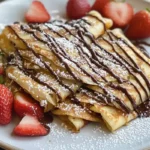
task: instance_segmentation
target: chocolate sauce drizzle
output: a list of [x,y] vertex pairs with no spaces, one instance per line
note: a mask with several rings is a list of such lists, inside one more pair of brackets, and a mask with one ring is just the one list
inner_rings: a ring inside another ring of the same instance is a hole
[[[117,45],[124,53],[131,61],[134,65],[136,67],[134,67],[128,63],[127,63],[133,70],[134,71],[140,74],[145,81],[147,85],[147,86],[149,89],[150,91],[150,85],[149,81],[142,71],[141,70],[137,65],[128,54],[126,51],[127,50],[125,50],[116,42]],[[149,94],[143,86],[140,82],[136,77],[137,76],[134,76],[136,80],[137,82],[138,80],[138,82],[143,89],[145,89],[145,90],[144,90],[147,96],[148,99],[149,95]],[[112,33],[108,33],[109,36],[111,40],[115,41],[114,42],[116,41],[112,39],[111,36],[113,36],[118,40],[120,40],[120,38],[119,38],[115,35]],[[131,46],[125,42],[122,38],[121,41],[127,45],[132,51],[134,49],[132,47],[131,49]],[[117,56],[121,57],[125,62],[128,62],[119,55]],[[139,55],[140,54],[137,55],[138,57]],[[117,53],[116,50],[115,52]],[[136,50],[133,51],[134,52]],[[137,52],[135,53],[137,54]],[[132,74],[133,76],[133,73]]]
[[132,41],[132,43],[138,47],[143,53],[144,54],[149,58],[150,58],[150,54],[146,49],[144,46],[146,46],[150,47],[150,43],[148,43],[144,41],[135,40],[137,41]]
[[87,14],[87,16],[94,18],[103,24],[104,30],[105,32],[107,29],[105,23],[100,19],[98,17],[91,14]]
[[[30,76],[32,77],[30,78],[32,78],[39,83],[45,86],[51,90],[55,93],[56,93],[56,94],[60,100],[62,99],[60,95],[57,90],[56,90],[52,87],[46,83],[45,83],[41,81],[33,75],[29,73],[27,69],[21,69],[24,67],[20,68],[16,63],[15,65],[19,67],[19,69],[20,69],[26,74]],[[42,60],[40,56],[41,55],[39,55],[36,53],[34,51],[30,46],[28,46],[26,42],[22,39],[21,39],[27,46],[32,52],[45,66],[50,72],[51,74],[52,72],[52,76],[53,74],[55,78],[56,76],[54,75],[56,75],[52,70],[50,67],[51,66],[49,66],[43,61]],[[16,35],[20,38],[16,32],[15,32],[16,31],[12,29],[14,28],[10,28],[14,31],[14,33],[16,33]],[[63,86],[67,88],[67,86],[62,83],[62,87]],[[70,91],[72,92],[70,93],[73,93],[72,90],[69,90],[70,88],[67,89]],[[61,84],[61,80],[60,83],[59,80],[56,80]],[[21,56],[20,54],[20,58],[23,60],[21,57]]]
[[[95,64],[98,68],[100,68],[104,70],[114,77],[115,78],[120,82],[120,78],[117,77],[113,72],[108,69],[108,67],[101,61],[100,63],[97,57],[98,56],[102,58],[97,52],[93,51],[91,47],[89,47],[91,46],[87,44],[84,40],[82,32],[80,31],[80,27],[79,25],[74,27],[78,30],[77,34],[78,32],[77,36],[73,34],[72,33],[71,31],[66,28],[66,27],[62,25],[57,25],[62,28],[68,32],[70,32],[68,33],[78,39],[81,43],[81,44],[83,43],[86,48],[89,49],[90,54],[91,52],[92,57],[89,57],[86,52],[85,54],[83,50],[80,51],[80,55],[82,53],[88,57],[88,60],[89,58],[91,62]],[[90,66],[89,62],[88,64],[95,73],[98,73],[98,76],[99,74],[104,81],[105,81],[107,80],[103,77]],[[52,31],[58,35],[58,36],[63,37],[62,35],[55,31],[51,28],[49,27],[51,30]],[[83,49],[79,46],[81,45],[77,45],[78,48],[81,49]],[[86,28],[84,27],[82,26],[82,28]],[[73,27],[75,26],[73,25],[72,25]],[[92,38],[94,38],[93,36]]]
[[[18,69],[22,71],[25,75],[29,76],[34,80],[39,83],[45,86],[49,89],[55,93],[57,94],[55,95],[57,95],[60,100],[61,98],[61,97],[59,93],[52,87],[48,85],[48,84],[43,82],[38,78],[34,75],[32,75],[34,74],[29,71],[31,70],[26,69],[23,67],[24,61],[21,55],[20,54],[19,50],[16,48],[16,52],[15,57],[11,57],[8,62],[8,64],[18,67]],[[16,58],[18,59],[15,59]]]
[[87,86],[83,86],[80,90],[79,93],[83,93],[94,100],[104,105],[107,105],[105,104],[112,106],[112,104],[115,108],[114,102],[118,103],[123,110],[128,113],[130,112],[130,110],[123,101],[117,98],[115,98],[112,102],[110,98],[110,97],[101,93],[95,91],[86,87]]
[[[52,46],[54,46],[53,44]],[[56,47],[55,46],[55,48],[56,48]]]
[[[97,80],[94,79],[96,78],[94,78],[86,72],[85,72],[79,65],[80,69],[82,69],[83,72],[87,75],[92,78],[93,81],[99,85],[102,90],[103,88],[104,93],[107,95],[109,95],[108,91],[106,90],[108,89],[106,89],[99,84]],[[121,87],[119,88],[117,88],[117,90],[121,90],[125,92],[127,95],[129,99],[132,103],[134,107],[134,109],[136,105],[135,105],[134,101],[128,93],[127,90]],[[119,99],[115,97],[114,100],[115,98],[117,102],[121,101],[122,100],[117,100]],[[59,47],[61,50],[61,51],[65,52],[64,51],[63,49]],[[129,110],[126,109],[126,111],[130,112],[129,111]],[[55,43],[57,43],[57,46],[58,44],[55,40]],[[64,53],[65,55],[66,57],[66,53]],[[105,66],[104,63],[103,66]],[[122,103],[121,107],[123,105]],[[100,67],[102,67],[101,65]],[[49,37],[48,36],[48,38],[49,38]],[[51,42],[52,42],[52,41],[51,40]],[[55,48],[56,48],[56,47],[55,46]],[[96,55],[95,54],[95,56],[96,56]],[[101,61],[101,63],[102,63],[102,62]],[[76,64],[77,66],[77,63]],[[109,71],[109,70],[108,69],[108,71]],[[114,74],[114,76],[115,76],[115,75]],[[117,77],[116,76],[116,78],[117,78]],[[118,85],[118,87],[119,87],[119,86]],[[124,108],[125,108],[125,107],[124,106]]]
[[[142,87],[143,90],[143,89],[146,95],[147,95],[147,97],[149,96],[145,88],[143,87],[142,83],[138,79],[126,66],[126,68],[134,77],[141,87]],[[133,99],[132,99],[132,97],[127,93],[127,91],[121,87],[118,87],[118,88],[122,88],[122,90],[124,90],[124,92],[128,95],[128,98],[130,99],[131,102],[132,102],[132,105],[134,106],[134,108],[136,108],[136,105]],[[130,83],[135,89],[136,90],[141,100],[142,103],[142,96],[141,96],[141,93],[138,91],[137,87],[134,84]],[[141,71],[140,71],[140,74],[142,74],[141,76],[144,77],[145,80],[145,76],[143,76],[143,73],[141,73]],[[146,79],[146,82],[149,81]],[[131,49],[131,46],[130,46]],[[128,65],[129,65],[129,62]],[[138,56],[139,56],[139,55]],[[125,66],[125,65],[124,66]],[[136,66],[137,67],[137,66]],[[139,68],[138,68],[139,69]],[[139,72],[139,71],[138,71]],[[148,85],[148,84],[147,84]],[[149,86],[148,86],[149,87]]]
[[[53,46],[55,46],[53,42],[53,44],[51,48],[53,48]],[[55,52],[56,56],[58,56],[60,55],[56,55],[58,54],[56,53]],[[106,93],[107,93],[106,89],[105,92]],[[94,78],[92,79],[95,80],[97,82]],[[29,48],[31,49],[30,46]],[[31,33],[30,31],[29,33]],[[26,30],[26,32],[27,32],[27,31]],[[39,39],[38,38],[38,40],[39,40]],[[57,47],[55,47],[55,48],[56,48]]]
[[[118,64],[122,65],[133,75],[147,95],[148,97],[148,94],[146,90],[140,82],[132,72],[118,59],[115,56],[108,52],[99,45],[95,40],[93,36],[89,33],[85,27],[79,24],[78,25],[71,23],[67,25],[69,25],[77,30],[77,35],[79,36],[74,35],[71,31],[64,26],[62,25],[56,25],[60,27],[61,27],[67,32],[71,35],[78,39],[89,51],[91,53],[92,57],[90,57],[85,53],[80,45],[75,43],[71,41],[74,45],[75,44],[78,51],[81,57],[86,61],[88,65],[92,70],[94,72],[100,76],[105,82],[107,80],[99,74],[93,67],[92,69],[92,63],[96,66],[104,70],[113,76],[120,83],[126,82],[112,72],[103,62],[104,61],[100,61],[99,57],[102,58],[102,56],[100,55],[87,44],[83,36],[85,36],[89,38],[92,42],[94,44],[101,50],[102,50],[110,56],[115,59]],[[79,63],[75,61],[70,57],[69,57],[65,51],[54,38],[49,35],[41,30],[40,27],[35,27],[34,25],[30,24],[29,25],[30,29],[35,29],[45,36],[48,41],[49,42],[45,41],[37,36],[33,30],[30,30],[26,29],[22,24],[21,26],[21,30],[33,35],[35,39],[36,39],[48,45],[48,46],[52,51],[65,66],[68,72],[72,75],[75,80],[80,81],[81,81],[74,73],[70,68],[69,65],[63,60],[65,59],[76,65],[84,74],[91,78],[94,83],[95,83],[103,90],[104,94],[101,94],[101,96],[97,95],[99,94],[95,92],[93,93],[99,98],[103,100],[107,99],[107,101],[112,101],[111,96],[105,87],[104,87],[88,72],[81,67]],[[67,85],[63,84],[59,77],[54,73],[52,68],[45,63],[38,54],[34,52],[34,51],[24,40],[20,38],[13,28],[11,28],[20,39],[24,42],[37,58],[39,58],[41,62],[45,65],[45,67],[56,79],[59,83],[59,84],[63,86],[70,91],[73,96],[74,92]],[[130,95],[126,89],[118,85],[117,86],[113,84],[107,84],[111,87],[118,90],[122,91],[128,98],[132,104],[134,108],[134,110],[137,106],[134,100],[131,95]],[[135,63],[129,56],[128,54],[125,55],[133,62],[134,66],[131,65],[125,61],[126,65],[127,63],[135,72],[135,70],[144,78],[147,85],[150,88],[148,79],[146,77],[138,67]],[[113,101],[115,100],[122,108],[125,111],[129,113],[130,109],[122,102],[122,100],[114,96]],[[127,43],[124,40],[117,37],[112,33],[111,33],[110,37],[112,36],[120,40],[126,44],[134,53],[143,60],[140,55]],[[106,29],[105,24],[103,21],[96,17],[92,15],[88,14],[88,16],[92,17],[103,23],[104,27],[105,31]],[[64,36],[52,29],[47,26],[49,29],[59,36],[64,38],[67,40]],[[131,83],[130,83],[135,89],[139,95],[142,101],[142,98],[140,93],[136,87]],[[82,19],[86,24],[90,25],[86,19]],[[148,65],[150,64],[148,62],[144,60]],[[125,51],[124,49],[120,47],[123,51]],[[49,88],[53,88],[47,85]],[[53,91],[58,94],[57,91]],[[95,99],[98,101],[98,99],[94,98]],[[121,59],[126,60],[122,58],[122,56]],[[118,46],[120,46],[119,43]],[[83,30],[80,29],[82,28]],[[43,84],[45,83],[40,83]],[[116,53],[119,56],[118,54]]]
[[148,99],[148,100],[142,103],[142,104],[137,107],[135,111],[136,111],[139,117],[150,117],[150,99]]
[[[127,70],[135,79],[142,88],[144,91],[146,95],[147,93],[147,92],[143,85],[142,84],[139,80],[133,73],[133,68],[120,54],[116,51],[114,47],[109,41],[104,38],[101,38],[106,42],[108,43],[106,44],[109,44],[115,52],[117,56],[125,62],[130,68],[129,68],[119,60],[118,59],[116,60],[120,62],[119,63],[127,69]],[[141,94],[135,85],[130,82],[128,83],[131,84],[135,89],[140,97],[141,102],[142,102],[142,98]],[[110,39],[112,40],[111,36]]]
[[[94,69],[91,65],[91,62],[93,62],[93,59],[89,57],[87,53],[85,53],[83,49],[80,45],[73,42],[73,41],[69,41],[73,44],[77,46],[76,47],[79,52],[80,56],[82,56],[85,60],[88,65],[89,65],[93,72],[97,74],[105,81],[107,80],[102,76],[101,75],[101,74]],[[51,28],[47,26],[49,29],[59,36],[65,38],[67,41],[68,39],[59,33],[55,31]],[[77,38],[78,37],[74,36],[75,35],[71,33],[73,32],[70,32],[67,28],[62,25],[58,26],[61,27],[67,31],[68,33],[69,31],[69,34],[73,36]],[[80,40],[81,43],[81,39],[79,38],[77,39]],[[98,67],[103,67],[99,65],[98,65]],[[88,61],[90,58],[90,62]]]

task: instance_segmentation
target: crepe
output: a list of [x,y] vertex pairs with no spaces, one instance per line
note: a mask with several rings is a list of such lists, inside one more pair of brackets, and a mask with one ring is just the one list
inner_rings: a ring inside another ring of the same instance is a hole
[[85,107],[81,107],[83,106],[74,103],[68,99],[66,101],[61,103],[57,105],[57,109],[56,107],[52,112],[52,113],[60,118],[67,126],[67,128],[74,132],[76,132],[80,131],[80,129],[86,125],[89,121],[94,122],[100,122],[101,118],[91,111],[90,111]]
[[[121,60],[125,59],[124,65],[128,71],[125,75],[121,70],[117,74],[117,69],[113,67],[113,70],[115,73],[122,81],[114,82],[113,84],[110,80],[103,84],[103,88],[107,89],[107,92],[111,91],[115,99],[111,101],[110,97],[107,97],[101,87],[88,85],[85,90],[83,87],[77,95],[76,93],[76,97],[82,104],[87,104],[88,108],[95,112],[99,113],[109,129],[112,131],[114,131],[126,124],[130,121],[138,117],[137,111],[134,111],[137,107],[139,105],[145,101],[149,98],[149,74],[150,72],[149,59],[128,40],[119,29],[116,29],[111,31],[107,31],[106,34],[101,37],[97,40],[100,46],[105,50]],[[126,55],[122,52],[124,48],[128,55]],[[109,38],[110,33],[114,39]],[[118,104],[118,102],[116,98],[120,99]],[[120,103],[122,101],[125,107]],[[98,48],[97,51],[101,52]],[[119,53],[118,57],[115,56]],[[131,59],[128,59],[130,55]],[[120,86],[123,87],[121,90]],[[126,108],[127,113],[124,108]],[[118,40],[122,40],[121,42]],[[130,65],[130,67],[126,65]],[[133,62],[135,63],[130,63]],[[116,89],[117,86],[117,91]]]
[[108,30],[112,25],[112,20],[104,18],[94,10],[81,19],[73,21],[67,22],[56,21],[43,24],[35,24],[17,23],[5,28],[0,38],[1,47],[8,57],[8,67],[6,71],[8,77],[14,81],[35,99],[41,103],[41,102],[46,100],[45,112],[51,110],[53,114],[58,116],[71,128],[75,131],[79,131],[88,121],[99,122],[102,118],[109,129],[113,131],[119,128],[136,117],[135,108],[149,98],[150,90],[149,82],[150,72],[149,59],[127,40],[119,29],[112,30]]
[[[70,49],[76,51],[76,44],[68,41],[66,37],[70,32],[68,32],[62,28],[49,23],[45,24],[35,25],[29,25],[19,23],[21,24],[16,24],[6,27],[1,36],[2,38],[1,43],[5,42],[7,44],[1,44],[4,52],[10,54],[17,50],[17,52],[21,59],[29,60],[29,63],[33,63],[43,69],[41,74],[46,73],[43,71],[48,71],[48,75],[50,72],[50,77],[54,78],[50,83],[54,80],[59,84],[56,88],[52,86],[54,93],[58,91],[57,97],[63,100],[70,94],[76,91],[76,90],[80,85],[79,81],[81,80],[90,84],[94,84],[89,76],[86,76],[81,70],[75,62],[72,62],[73,57],[70,61],[67,57],[62,54],[56,55],[61,52],[56,50],[58,49],[56,47],[54,51],[54,45],[46,44],[51,37],[51,41],[56,40],[60,47],[64,46],[68,56],[79,55],[78,53],[74,53],[73,55],[68,52]],[[84,18],[80,20],[81,24],[89,21],[89,23],[94,21],[95,22],[88,25],[87,29],[91,30],[91,33],[97,31],[94,36],[97,37],[97,32],[103,33],[104,31],[103,23],[96,19],[102,17],[96,12],[92,12]],[[68,26],[73,30],[72,32],[76,32],[80,31],[80,27],[78,30],[70,25],[65,24],[64,26]],[[112,24],[112,21],[108,19],[104,19],[104,20],[109,28]],[[74,86],[73,81],[72,81],[70,86],[68,79],[68,75],[70,79],[76,81]],[[82,64],[84,69],[90,66],[86,65]],[[59,86],[60,84],[64,89],[59,90]],[[57,34],[55,34],[55,30],[59,30]],[[74,38],[70,35],[69,39]],[[64,76],[59,72],[64,73]],[[59,78],[65,78],[65,81],[62,79]],[[61,33],[64,34],[62,38]],[[63,58],[63,65],[61,62]],[[66,81],[68,83],[62,83]],[[82,20],[86,20],[85,22]],[[68,64],[72,63],[72,65]],[[78,81],[75,80],[78,79]],[[44,77],[39,77],[42,78]],[[39,80],[41,79],[36,79]]]
[[[86,60],[86,64],[82,63],[82,69],[79,68],[77,63],[72,60],[77,58],[77,56],[81,58],[79,48],[80,44],[85,36],[84,51],[87,51],[87,43],[89,46],[91,41],[84,35],[80,35],[86,30],[91,35],[93,39],[103,34],[108,27],[109,29],[112,25],[112,20],[104,18],[98,13],[93,11],[83,18],[79,20],[72,22],[65,23],[61,22],[57,22],[42,24],[31,24],[17,23],[10,26],[6,27],[0,37],[1,48],[8,56],[9,63],[6,72],[9,78],[16,82],[20,86],[35,99],[41,103],[44,100],[48,101],[45,107],[45,112],[52,110],[54,114],[56,114],[65,120],[67,120],[67,124],[72,124],[73,130],[77,131],[88,121],[99,121],[99,118],[93,115],[95,113],[85,111],[83,115],[81,113],[78,117],[75,113],[68,111],[62,113],[62,110],[59,106],[65,103],[69,105],[66,99],[71,94],[73,94],[79,89],[83,82],[90,84],[95,84],[89,76],[80,70],[84,69],[85,71],[88,67],[91,71],[90,74],[94,73],[90,68],[90,66]],[[94,76],[99,80],[103,80],[96,73]],[[72,105],[78,105],[71,101]],[[54,41],[53,45],[49,45]],[[65,51],[61,52],[64,48]],[[67,58],[70,57],[71,61]],[[61,53],[58,56],[57,53]],[[58,48],[59,45],[59,51],[57,50]],[[82,110],[79,105],[80,110]]]
[[[139,115],[134,111],[137,107],[139,105],[148,99],[149,95],[149,72],[150,68],[149,63],[149,59],[139,50],[125,38],[120,30],[116,29],[112,31],[107,31],[107,32],[104,36],[100,37],[97,41],[98,41],[99,46],[103,47],[105,51],[113,54],[117,58],[114,53],[117,51],[117,55],[118,53],[121,61],[121,59],[125,61],[122,65],[118,63],[121,67],[121,68],[117,67],[112,63],[117,63],[115,62],[111,63],[115,66],[113,66],[107,61],[108,68],[113,67],[114,68],[112,68],[119,80],[114,82],[110,76],[107,77],[107,82],[103,83],[102,82],[103,87],[98,86],[100,85],[95,86],[87,85],[88,88],[93,90],[97,92],[97,100],[93,106],[93,99],[90,98],[89,95],[85,98],[84,98],[78,94],[77,93],[77,98],[80,102],[84,104],[88,104],[88,108],[95,112],[100,113],[102,117],[108,128],[112,131],[116,130],[126,124],[130,121],[134,119]],[[103,90],[104,89],[106,89],[108,94],[108,90],[112,94],[108,96],[106,96]],[[111,39],[108,35],[112,32],[114,34],[115,40]],[[124,48],[128,55],[125,55],[122,51],[124,50],[120,48],[120,46]],[[98,49],[96,50],[102,55],[101,49],[96,48]],[[118,41],[119,37],[122,37],[122,42]],[[131,61],[135,60],[133,67]],[[108,60],[111,57],[107,56],[106,56]],[[130,56],[131,56],[131,59],[125,57]],[[90,91],[86,91],[85,93],[90,93]],[[113,95],[112,99],[109,97]],[[103,98],[101,95],[99,94],[103,94]],[[110,71],[112,69],[111,68],[108,70]],[[124,64],[124,68],[122,68],[122,67]],[[91,105],[89,108],[89,104]],[[146,70],[144,69],[147,68]],[[92,100],[92,105],[91,103]]]
[[[125,125],[130,121],[138,117],[138,116],[137,112],[133,110],[139,105],[148,99],[149,95],[149,72],[150,68],[149,63],[149,59],[139,50],[126,38],[125,37],[121,31],[121,30],[116,29],[112,31],[109,31],[103,36],[98,39],[98,42],[100,46],[104,48],[107,52],[113,53],[117,50],[119,55],[120,53],[121,59],[125,58],[126,58],[125,61],[123,65],[125,65],[126,69],[126,74],[119,74],[124,72],[120,70],[120,71],[117,72],[116,66],[114,70],[116,76],[117,74],[122,81],[122,84],[121,81],[115,82],[114,82],[112,87],[112,82],[110,76],[106,79],[110,79],[105,83],[103,83],[103,87],[107,88],[106,89],[111,91],[115,97],[119,99],[119,102],[121,101],[125,104],[123,108],[121,107],[122,105],[114,100],[111,103],[109,97],[105,97],[105,102],[100,95],[100,94],[104,94],[104,93],[101,87],[88,85],[88,88],[98,92],[97,101],[93,102],[95,100],[91,99],[88,94],[91,92],[87,91],[84,93],[88,93],[84,98],[83,95],[80,98],[80,94],[76,94],[77,99],[83,104],[87,104],[86,106],[93,111],[97,113],[101,114],[102,118],[106,124],[109,129],[109,130],[114,131]],[[121,48],[119,47],[123,47],[131,58],[130,60],[125,57],[125,55],[121,52]],[[108,36],[110,33],[114,33],[115,40],[110,39]],[[122,42],[119,41],[116,45],[116,39],[121,37],[122,38]],[[134,67],[132,67],[132,66],[131,60],[132,58],[135,62]],[[121,89],[115,90],[117,89],[113,87],[119,87],[119,86],[123,88]],[[113,43],[113,49],[109,47],[111,46],[109,45]],[[129,63],[131,67],[126,67]],[[127,112],[123,109],[125,107]],[[127,44],[125,44],[121,43],[123,42]],[[79,91],[81,92],[81,88]]]
[[114,131],[125,125],[130,121],[134,119],[139,115],[134,111],[130,113],[126,113],[124,112],[120,109],[116,108],[113,104],[109,103],[109,104],[105,102],[100,98],[100,93],[99,96],[97,94],[99,93],[92,92],[91,89],[86,88],[88,87],[84,87],[80,89],[80,92],[76,93],[76,98],[80,103],[80,104],[84,106],[90,110],[98,114],[99,114],[100,124],[102,124],[102,119],[110,131]]

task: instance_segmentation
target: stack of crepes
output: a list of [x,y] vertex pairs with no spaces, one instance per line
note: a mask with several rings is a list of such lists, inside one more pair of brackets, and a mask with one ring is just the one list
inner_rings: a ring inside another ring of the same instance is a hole
[[138,115],[136,111],[138,105],[139,105],[148,99],[150,94],[150,85],[149,81],[150,77],[150,60],[124,36],[120,29],[108,30],[113,25],[112,20],[104,18],[96,11],[92,11],[81,19],[73,21],[53,21],[48,23],[40,24],[15,23],[5,28],[0,36],[0,46],[7,56],[8,63],[6,71],[8,78],[12,80],[28,93],[44,107],[46,112],[50,111],[61,119],[72,131],[76,132],[89,122],[100,122],[100,124],[104,121],[109,130],[113,131],[121,127],[137,117]]

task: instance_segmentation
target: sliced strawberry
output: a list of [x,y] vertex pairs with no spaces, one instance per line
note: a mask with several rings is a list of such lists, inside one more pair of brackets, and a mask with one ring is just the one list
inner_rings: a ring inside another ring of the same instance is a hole
[[43,110],[39,104],[28,95],[24,93],[18,92],[15,94],[14,101],[14,109],[17,114],[21,117],[25,116],[27,114],[31,115],[36,116],[40,119],[43,118],[44,114]]
[[9,123],[10,123],[12,116],[12,110],[13,96],[12,92],[5,86],[4,85],[0,85],[0,123],[1,125],[5,125]]
[[150,11],[143,10],[141,11],[136,13],[131,21],[131,22],[128,29],[127,28],[126,35],[128,38],[136,40],[137,39],[147,38],[150,37]]
[[91,9],[89,4],[87,0],[69,0],[67,4],[67,14],[70,19],[78,19],[86,15],[86,12],[87,14],[90,10]]
[[95,10],[101,13],[102,14],[103,7],[110,1],[108,0],[96,0],[92,7],[92,10]]
[[103,11],[103,14],[104,16],[113,20],[114,26],[115,27],[123,28],[127,26],[130,22],[133,17],[134,13],[133,8],[130,4],[123,2],[115,2],[111,1],[107,3],[104,7],[102,11]]
[[43,4],[39,1],[33,1],[29,9],[25,15],[25,18],[27,22],[36,23],[34,22],[38,23],[41,23],[46,22],[50,20],[50,16]]
[[47,128],[38,121],[37,117],[28,115],[26,115],[21,121],[19,124],[19,125],[16,126],[13,131],[14,134],[20,136],[43,136],[48,134],[49,133],[49,129]]

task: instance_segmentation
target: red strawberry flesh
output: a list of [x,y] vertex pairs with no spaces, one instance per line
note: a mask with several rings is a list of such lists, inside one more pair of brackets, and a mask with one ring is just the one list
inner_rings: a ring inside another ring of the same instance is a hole
[[36,116],[40,119],[43,118],[44,114],[42,107],[34,100],[28,95],[24,93],[19,92],[15,94],[14,101],[14,109],[17,114],[21,117],[25,116],[27,114],[31,115]]
[[143,10],[141,11],[136,13],[131,21],[130,25],[129,26],[129,27],[126,32],[126,36],[130,39],[135,39],[133,40],[139,39],[146,38],[150,37],[150,12],[145,10]]
[[112,19],[114,23],[114,27],[124,28],[125,27],[128,25],[133,17],[134,11],[133,12],[133,8],[130,4],[121,2],[114,2],[112,1],[108,3],[104,6],[103,11],[103,15],[108,18]]
[[108,0],[96,0],[93,5],[91,9],[94,10],[95,10],[101,13],[102,14],[103,7],[110,1]]
[[46,22],[50,20],[50,16],[44,5],[39,1],[33,1],[29,9],[25,15],[25,18],[27,22],[36,23],[42,23]]
[[0,85],[0,124],[3,125],[9,124],[11,120],[12,116],[12,109],[13,99],[13,95],[11,91],[5,86],[4,85]]
[[86,15],[86,13],[87,13],[89,12],[91,8],[87,0],[69,0],[67,4],[67,14],[70,19],[78,19]]
[[19,125],[16,126],[13,131],[14,134],[20,136],[43,136],[48,134],[49,132],[48,128],[47,128],[39,122],[37,118],[34,116],[26,115],[21,121],[19,124]]

